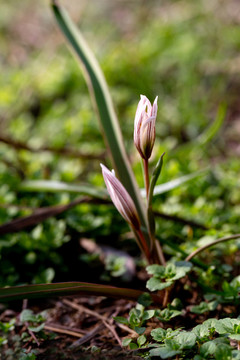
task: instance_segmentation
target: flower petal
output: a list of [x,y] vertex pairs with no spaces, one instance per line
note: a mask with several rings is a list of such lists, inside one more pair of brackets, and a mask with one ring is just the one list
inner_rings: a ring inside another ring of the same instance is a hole
[[155,141],[155,123],[157,114],[158,106],[157,107],[158,96],[156,97],[152,106],[149,100],[146,96],[142,95],[141,94],[135,117],[134,126],[134,143],[142,158],[149,159],[151,155],[153,146]]
[[108,168],[102,164],[100,164],[102,171],[104,180],[109,194],[115,206],[119,212],[127,222],[137,230],[140,228],[140,222],[136,208],[132,199],[122,184]]

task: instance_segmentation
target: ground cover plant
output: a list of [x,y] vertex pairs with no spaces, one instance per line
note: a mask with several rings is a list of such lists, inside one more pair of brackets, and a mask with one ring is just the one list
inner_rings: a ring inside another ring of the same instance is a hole
[[[110,91],[98,62],[80,31],[60,4],[53,0],[50,13],[61,31],[52,42],[52,47],[64,36],[77,61],[61,49],[49,66],[48,74],[40,71],[45,55],[36,56],[35,40],[29,37],[30,52],[35,64],[21,72],[21,61],[26,61],[20,50],[16,52],[19,67],[14,70],[6,65],[8,58],[15,63],[14,51],[1,39],[8,55],[1,60],[6,67],[2,82],[1,143],[1,223],[0,229],[1,271],[1,290],[0,345],[3,358],[16,359],[56,358],[56,354],[64,358],[118,358],[238,359],[240,346],[239,293],[239,220],[238,100],[237,95],[238,77],[233,62],[221,60],[229,52],[237,64],[239,41],[238,19],[235,15],[235,1],[224,5],[223,9],[216,9],[216,4],[203,1],[193,5],[190,1],[165,2],[160,6],[154,1],[134,6],[136,26],[135,36],[139,33],[139,39],[131,38],[127,52],[124,44],[131,34],[131,26],[121,34],[113,34],[126,40],[116,46],[109,42],[100,56],[103,70],[111,87]],[[10,3],[4,7],[3,30],[8,34],[19,32],[18,22],[7,23],[14,13]],[[106,2],[88,14],[93,19],[101,11],[115,19],[113,8]],[[107,24],[104,33],[99,32],[95,45],[110,32]],[[89,96],[78,68],[78,62],[82,69],[90,92]],[[119,123],[115,113],[112,97],[119,106]],[[116,4],[117,20],[124,7]],[[92,20],[88,29],[100,30]],[[97,117],[104,136],[99,135]],[[131,3],[125,10],[125,17],[131,10]],[[149,28],[141,25],[149,18]],[[91,109],[90,96],[96,111]]]

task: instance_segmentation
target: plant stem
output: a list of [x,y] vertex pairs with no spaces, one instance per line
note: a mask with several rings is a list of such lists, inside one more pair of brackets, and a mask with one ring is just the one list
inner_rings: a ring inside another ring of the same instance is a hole
[[159,241],[158,242],[154,236],[154,246],[156,249],[157,255],[158,253],[158,258],[160,259],[160,263],[164,266],[166,265],[166,261],[163,253],[162,248]]
[[153,213],[152,208],[152,199],[149,193],[149,172],[148,159],[143,159],[144,171],[144,176],[146,193],[147,205],[148,230],[151,242],[150,252],[148,247],[148,250],[151,262],[158,263],[162,264],[165,267],[166,263],[162,249],[160,244],[157,240],[156,242],[155,233],[155,222]]
[[171,289],[167,288],[165,290],[163,302],[163,308],[165,308],[167,306],[169,298],[170,290]]
[[206,249],[211,247],[219,243],[227,241],[234,239],[240,238],[240,234],[236,234],[234,235],[233,235],[221,238],[214,241],[199,248],[186,257],[185,261],[189,261],[198,254],[205,250]]
[[150,238],[150,252],[152,257],[152,261],[155,263],[160,264],[164,266],[166,264],[163,252],[159,241],[156,240],[155,233],[155,222],[154,215],[152,210],[152,206],[148,203],[147,213],[148,225],[148,231]]
[[139,238],[140,242],[141,248],[149,264],[151,264],[152,263],[151,256],[148,245],[143,234],[141,230],[139,230],[136,232]]
[[148,159],[144,159],[143,161],[144,167],[144,178],[145,182],[146,194],[147,201],[148,201],[149,193],[149,174]]

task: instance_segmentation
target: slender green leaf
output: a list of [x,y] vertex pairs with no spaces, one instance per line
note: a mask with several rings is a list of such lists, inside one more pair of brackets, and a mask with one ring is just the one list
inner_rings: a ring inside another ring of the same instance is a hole
[[[170,191],[178,187],[187,182],[205,174],[207,170],[206,168],[205,170],[203,170],[186,175],[173,180],[156,186],[155,187],[153,194],[155,196],[159,195],[166,192]],[[146,197],[146,193],[145,189],[141,189],[141,193],[143,197]]]
[[197,141],[201,147],[205,145],[214,138],[220,129],[222,125],[226,115],[226,104],[221,104],[218,108],[218,110],[215,118],[213,123],[207,128],[205,132],[198,136]]
[[142,224],[146,226],[147,222],[137,184],[130,166],[125,150],[121,132],[118,121],[116,116],[107,84],[101,69],[95,57],[78,28],[74,24],[64,9],[59,6],[56,1],[52,1],[52,9],[59,27],[66,39],[71,49],[80,61],[96,111],[98,115],[104,135],[105,140],[110,150],[115,169],[120,179],[132,198],[138,211]]
[[[49,180],[29,180],[22,182],[18,189],[21,191],[30,192],[44,192],[42,191],[51,192],[61,192],[65,191],[71,193],[80,194],[89,196],[100,199],[108,199],[109,197],[106,189],[94,187],[86,184],[83,185],[79,184],[72,184],[59,181]],[[193,179],[205,174],[207,170],[206,169],[201,171],[186,175],[173,180],[162,184],[155,187],[153,195],[156,196],[161,194],[172,190]],[[146,190],[141,188],[141,195],[146,198]]]
[[[139,296],[145,292],[139,290],[123,288],[119,288],[111,286],[81,282],[67,282],[65,283],[44,284],[34,285],[29,285],[10,287],[0,288],[0,302],[4,302],[14,300],[37,298],[48,297],[53,297],[67,295],[79,295],[83,294],[86,295],[107,296],[111,297],[124,298],[133,300],[137,300]],[[151,295],[154,301],[160,302],[160,300],[158,296]]]
[[161,172],[163,163],[163,155],[164,157],[165,153],[163,153],[157,163],[153,172],[150,183],[149,192],[148,203],[148,207],[151,206],[154,189],[156,185],[156,184]]
[[171,156],[175,156],[176,153],[179,157],[183,156],[190,151],[195,149],[204,147],[208,143],[216,136],[219,131],[220,130],[225,118],[227,107],[226,109],[226,104],[221,104],[218,109],[216,116],[213,122],[208,126],[206,130],[201,133],[198,137],[186,143],[181,145],[174,150],[170,155]]
[[30,181],[25,181],[20,185],[19,190],[29,192],[33,191],[36,192],[44,192],[42,191],[51,192],[61,192],[65,191],[71,193],[86,195],[96,198],[101,199],[105,199],[109,198],[108,194],[106,189],[102,188],[98,188],[88,185],[84,185],[72,184],[59,181],[49,180],[28,180]]

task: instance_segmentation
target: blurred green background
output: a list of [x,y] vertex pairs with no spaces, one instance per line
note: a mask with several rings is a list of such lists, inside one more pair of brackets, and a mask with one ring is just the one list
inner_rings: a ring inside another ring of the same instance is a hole
[[[188,253],[200,244],[220,236],[239,232],[240,198],[240,147],[239,143],[240,131],[239,113],[240,67],[240,12],[237,0],[160,1],[156,0],[127,1],[93,0],[62,0],[61,4],[65,6],[74,20],[79,26],[101,65],[109,85],[129,156],[139,184],[143,186],[140,160],[132,142],[134,117],[140,94],[145,94],[152,102],[157,94],[159,107],[156,128],[156,143],[151,161],[153,165],[161,154],[166,151],[164,168],[159,183],[163,183],[202,169],[206,169],[203,175],[155,199],[154,208],[159,211],[204,224],[207,230],[172,220],[157,219],[157,234],[162,241],[171,240]],[[0,223],[4,224],[20,217],[30,215],[39,208],[68,203],[77,196],[66,192],[57,193],[21,191],[20,187],[24,180],[58,180],[73,184],[87,184],[104,187],[99,163],[103,162],[111,166],[84,79],[77,63],[69,51],[55,23],[48,1],[23,0],[18,4],[13,0],[0,4],[0,60],[1,66],[0,89]],[[7,285],[67,280],[98,281],[101,273],[103,281],[122,276],[121,266],[96,254],[90,254],[79,244],[81,239],[90,239],[94,242],[125,250],[134,257],[139,256],[138,250],[133,240],[127,235],[128,228],[116,210],[106,205],[82,204],[22,231],[0,235],[0,284]],[[216,256],[232,255],[240,246],[240,242],[235,241],[219,247],[210,254],[209,262]],[[165,244],[165,252],[172,256],[172,250]],[[86,276],[85,267],[92,270]],[[181,253],[173,255],[180,260]],[[220,256],[216,266],[221,264]],[[233,260],[238,263],[238,255]]]

